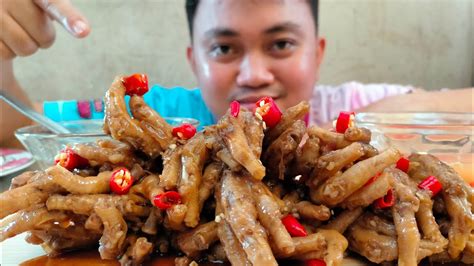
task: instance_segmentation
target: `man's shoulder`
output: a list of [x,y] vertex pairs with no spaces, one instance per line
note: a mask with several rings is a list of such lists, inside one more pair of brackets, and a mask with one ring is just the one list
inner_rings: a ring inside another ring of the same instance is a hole
[[201,94],[201,90],[198,88],[173,87],[167,87],[157,84],[156,84],[152,86],[150,90],[151,94],[155,96],[159,96],[163,95],[171,97],[198,97],[202,98]]
[[191,102],[195,105],[199,105],[204,104],[202,97],[201,91],[199,88],[195,88],[191,89],[182,87],[167,87],[159,85],[153,85],[148,93],[144,97],[145,101],[151,105],[158,104],[162,104],[165,102],[176,104],[187,102]]
[[144,95],[144,99],[149,105],[163,116],[168,117],[185,117],[198,119],[202,125],[208,125],[213,123],[213,117],[202,97],[201,90],[197,88],[190,89],[182,87],[165,87],[158,84],[151,87],[150,92]]

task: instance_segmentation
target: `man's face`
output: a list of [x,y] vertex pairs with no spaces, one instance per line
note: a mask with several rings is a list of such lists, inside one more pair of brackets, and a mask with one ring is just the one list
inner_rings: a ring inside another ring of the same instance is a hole
[[318,71],[324,50],[324,39],[318,39],[309,5],[306,0],[201,0],[194,21],[194,29],[192,46],[188,48],[188,58],[195,74],[206,103],[216,117],[222,116],[228,108],[231,101],[236,100],[248,108],[252,108],[257,100],[264,96],[272,96],[282,110],[294,105],[303,100],[309,100],[318,76]]

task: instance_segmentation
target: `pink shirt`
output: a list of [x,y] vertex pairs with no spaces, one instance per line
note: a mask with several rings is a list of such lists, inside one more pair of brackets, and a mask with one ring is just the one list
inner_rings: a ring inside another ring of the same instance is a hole
[[319,85],[315,87],[310,103],[311,107],[310,118],[309,117],[310,124],[316,124],[321,125],[333,120],[336,119],[340,111],[353,111],[378,101],[386,97],[413,92],[414,87],[410,86],[406,86],[389,84],[364,84],[352,81],[336,86]]

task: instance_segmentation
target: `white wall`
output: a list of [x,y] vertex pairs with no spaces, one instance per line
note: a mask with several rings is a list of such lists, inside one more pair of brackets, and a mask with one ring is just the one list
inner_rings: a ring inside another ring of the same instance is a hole
[[368,82],[390,82],[415,85],[427,88],[460,87],[465,87],[473,84],[474,46],[473,31],[474,1],[468,0],[334,0],[330,1],[322,1],[321,10],[321,33],[327,37],[328,44],[327,55],[322,74],[322,82],[335,83],[353,79]]
[[[322,0],[320,14],[321,34],[327,38],[327,51],[321,77],[321,84],[335,84],[352,80],[367,82],[388,82],[414,85],[427,88],[460,87],[472,86],[474,81],[474,36],[473,32],[474,0]],[[185,49],[189,40],[184,9],[184,0],[72,0],[90,20],[93,28],[90,37],[79,41],[75,40],[58,27],[56,43],[51,49],[39,52],[33,56],[16,60],[16,75],[34,101],[47,100],[101,97],[115,75],[120,73],[147,72],[150,77],[150,82],[170,86],[180,85],[190,87],[195,86],[195,81],[185,59]]]

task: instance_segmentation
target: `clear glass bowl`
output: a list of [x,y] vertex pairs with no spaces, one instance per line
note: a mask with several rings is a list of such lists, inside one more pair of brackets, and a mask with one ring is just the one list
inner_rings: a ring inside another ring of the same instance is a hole
[[[74,133],[68,134],[54,134],[40,125],[26,126],[15,131],[15,136],[32,155],[40,169],[45,169],[53,164],[55,155],[61,150],[68,146],[80,143],[93,143],[100,139],[106,139],[111,138],[102,131],[103,124],[103,120],[83,120],[79,121],[73,121],[63,122],[59,123]],[[173,126],[178,126],[184,123],[189,123],[197,127],[200,124],[198,120],[190,118],[178,118],[170,117],[164,119]]]
[[474,113],[421,113],[408,112],[404,113],[357,113],[356,118],[357,126],[369,128],[372,132],[373,145],[382,150],[388,146],[393,145],[406,155],[413,153],[425,153],[434,155],[454,167],[462,177],[470,183],[474,182],[473,166],[474,150]]

